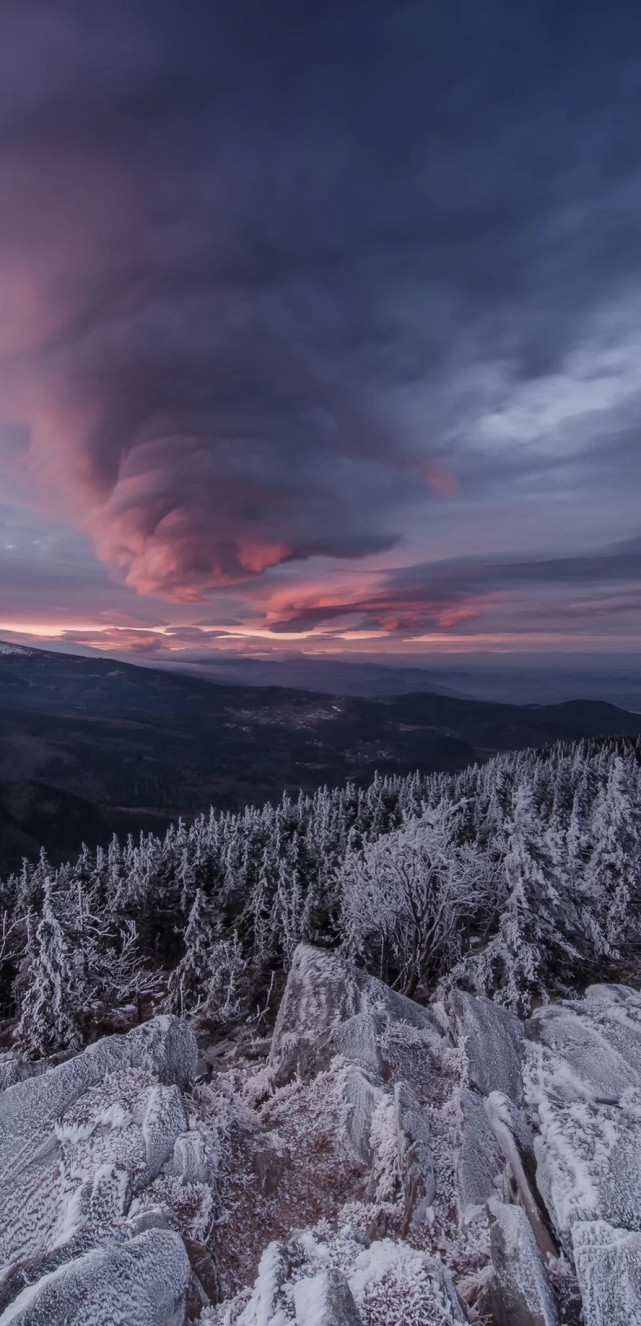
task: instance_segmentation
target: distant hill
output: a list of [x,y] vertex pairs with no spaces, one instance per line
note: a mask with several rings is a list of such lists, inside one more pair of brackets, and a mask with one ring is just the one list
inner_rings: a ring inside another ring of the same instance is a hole
[[161,828],[178,815],[189,817],[212,804],[228,809],[279,797],[284,788],[294,793],[351,779],[363,784],[375,772],[456,770],[499,751],[599,735],[641,735],[641,717],[606,703],[579,700],[557,705],[507,705],[424,692],[374,699],[328,695],[271,686],[222,685],[188,675],[136,666],[100,657],[87,658],[0,644],[0,872],[42,842],[56,856],[70,854],[83,838],[102,842],[111,830]]

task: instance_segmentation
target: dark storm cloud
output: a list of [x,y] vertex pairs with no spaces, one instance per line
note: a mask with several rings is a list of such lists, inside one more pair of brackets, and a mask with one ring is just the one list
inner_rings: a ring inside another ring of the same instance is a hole
[[638,60],[639,19],[633,7],[553,5],[392,3],[166,2],[35,3],[5,3],[0,16],[0,381],[7,415],[31,428],[32,469],[91,532],[100,556],[139,590],[189,600],[282,563],[320,554],[349,559],[388,549],[403,539],[405,510],[435,494],[477,488],[512,482],[514,474],[552,471],[555,459],[534,449],[515,460],[492,446],[475,452],[474,413],[494,407],[493,378],[517,387],[557,371],[594,311],[619,296],[639,267],[637,127],[641,100]]

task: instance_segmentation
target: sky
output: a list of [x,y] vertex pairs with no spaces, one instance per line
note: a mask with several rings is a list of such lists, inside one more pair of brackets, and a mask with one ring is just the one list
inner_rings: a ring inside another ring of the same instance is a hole
[[233,0],[4,0],[0,8],[0,637],[98,648],[136,658],[190,660],[225,654],[428,660],[438,654],[510,652],[633,655],[641,643],[641,18],[637,3],[479,0]]

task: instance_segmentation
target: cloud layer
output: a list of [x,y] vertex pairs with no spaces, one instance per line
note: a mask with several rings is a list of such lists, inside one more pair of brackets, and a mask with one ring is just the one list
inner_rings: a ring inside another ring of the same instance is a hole
[[[369,0],[316,3],[198,0],[97,0],[91,7],[6,0],[0,18],[0,469],[19,509],[32,508],[89,538],[107,573],[90,572],[102,613],[157,617],[164,605],[213,604],[224,621],[230,594],[241,594],[240,619],[260,618],[271,635],[351,624],[392,634],[473,629],[509,601],[518,632],[521,602],[544,621],[546,586],[552,624],[561,594],[604,585],[604,567],[625,556],[627,603],[640,574],[629,553],[586,554],[583,530],[576,529],[576,558],[568,554],[569,500],[594,513],[595,548],[638,528],[624,496],[641,479],[639,353],[641,168],[637,144],[641,89],[636,58],[641,24],[634,7],[489,4]],[[65,612],[88,609],[87,566],[71,571],[60,553],[58,581]],[[29,576],[41,574],[33,547],[0,603],[7,617],[20,593],[29,612]],[[520,513],[539,512],[537,536],[519,551],[509,530]],[[497,514],[489,539],[486,510]]]

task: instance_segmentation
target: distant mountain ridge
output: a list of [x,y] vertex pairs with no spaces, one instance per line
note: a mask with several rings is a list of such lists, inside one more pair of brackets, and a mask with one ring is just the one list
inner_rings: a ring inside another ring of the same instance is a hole
[[0,824],[0,872],[14,866],[29,844],[41,841],[56,858],[73,853],[73,834],[96,844],[113,830],[161,829],[178,816],[190,817],[212,805],[231,810],[278,798],[285,789],[293,794],[347,781],[368,782],[374,774],[458,770],[500,751],[595,736],[641,735],[641,717],[604,702],[576,700],[554,705],[513,705],[471,700],[427,692],[365,699],[268,686],[224,685],[182,673],[139,666],[103,657],[84,657],[0,643]]

